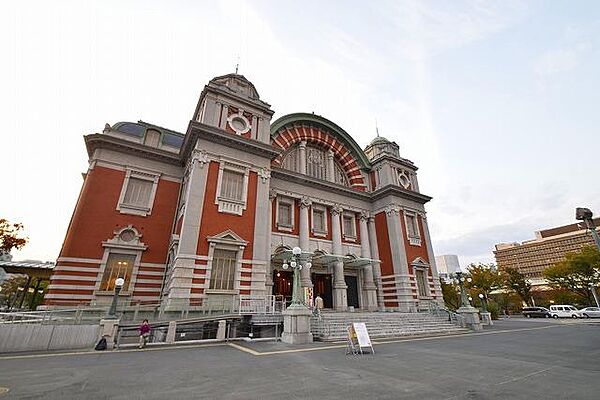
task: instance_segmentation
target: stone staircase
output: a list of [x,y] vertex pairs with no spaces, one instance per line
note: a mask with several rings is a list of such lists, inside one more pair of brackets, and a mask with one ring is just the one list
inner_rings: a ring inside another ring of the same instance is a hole
[[354,322],[365,322],[371,338],[388,338],[420,335],[447,335],[468,332],[468,329],[462,328],[449,322],[447,318],[435,316],[427,313],[374,312],[337,313],[331,312],[324,312],[320,319],[315,317],[311,318],[311,330],[315,340],[326,341],[341,341],[347,339],[347,327]]

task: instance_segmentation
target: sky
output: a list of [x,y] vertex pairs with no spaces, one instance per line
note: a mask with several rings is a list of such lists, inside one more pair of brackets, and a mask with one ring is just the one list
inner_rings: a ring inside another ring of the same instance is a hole
[[1,166],[5,172],[0,199],[0,217],[23,223],[30,241],[24,249],[13,252],[14,259],[56,260],[89,163],[82,135],[101,132],[105,123],[142,120],[185,133],[201,90],[212,77],[233,72],[239,59],[239,72],[254,83],[262,99],[271,104],[276,118],[292,112],[316,112],[343,127],[363,148],[374,138],[376,123],[382,136],[399,143],[401,156],[417,163],[420,191],[434,198],[426,207],[435,254],[458,254],[463,265],[473,262],[493,262],[494,244],[532,239],[536,230],[574,222],[574,208],[583,205],[600,214],[600,193],[594,156],[600,147],[600,50],[600,2],[594,1],[319,1],[4,1],[0,15],[0,46],[3,56],[0,64]]

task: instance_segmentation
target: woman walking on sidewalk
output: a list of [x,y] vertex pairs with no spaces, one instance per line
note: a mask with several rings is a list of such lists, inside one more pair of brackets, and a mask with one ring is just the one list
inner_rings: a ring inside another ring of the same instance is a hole
[[151,328],[147,319],[144,319],[142,323],[139,328],[140,337],[139,344],[139,348],[141,349],[145,347],[147,343],[150,333]]

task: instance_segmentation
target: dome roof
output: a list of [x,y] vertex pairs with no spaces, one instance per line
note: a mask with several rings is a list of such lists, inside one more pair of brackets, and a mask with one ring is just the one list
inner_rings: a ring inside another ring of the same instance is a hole
[[381,136],[378,136],[372,140],[370,144],[370,146],[381,144],[387,144],[391,142],[387,139]]

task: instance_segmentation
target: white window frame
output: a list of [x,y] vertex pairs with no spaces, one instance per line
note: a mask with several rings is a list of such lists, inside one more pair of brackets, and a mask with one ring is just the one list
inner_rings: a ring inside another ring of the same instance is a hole
[[[354,213],[348,212],[344,212],[342,215],[342,232],[345,240],[350,241],[354,241],[357,239],[356,226],[356,217]],[[353,231],[351,232],[346,232],[345,225],[345,219],[348,217],[352,218],[353,224],[352,223]]]
[[[418,298],[422,299],[425,298],[430,298],[431,296],[430,292],[428,275],[428,271],[426,268],[413,266],[414,277],[417,290],[417,294]],[[419,281],[418,274],[417,274],[419,271],[423,273],[424,281],[424,285],[423,290],[424,288],[424,294],[419,293]]]
[[[108,295],[113,295],[115,291],[104,291],[100,290],[109,257],[112,253],[126,255],[134,256],[135,260],[127,291],[121,291],[120,296],[131,296],[134,290],[143,252],[148,248],[141,240],[142,235],[131,225],[129,225],[116,230],[115,229],[113,238],[102,242],[102,247],[104,248],[104,252],[98,273],[96,283],[94,290],[94,297],[96,298]],[[134,239],[128,242],[121,240],[121,233],[126,230],[130,230],[134,232]]]
[[[292,232],[295,226],[295,199],[282,196],[277,196],[276,207],[275,209],[276,213],[276,225],[279,230],[283,231]],[[290,205],[291,212],[291,216],[290,220],[292,225],[284,225],[280,223],[279,210],[279,204],[281,203]]]
[[[218,235],[206,238],[209,244],[207,267],[206,284],[205,294],[219,294],[232,295],[239,294],[241,287],[240,283],[241,279],[242,259],[244,250],[248,243],[242,239],[230,230],[228,230]],[[234,287],[232,290],[210,289],[210,285],[212,274],[212,268],[214,253],[215,249],[230,250],[236,252],[236,259],[234,277]]]
[[[405,230],[410,245],[421,246],[421,236],[418,221],[418,214],[415,212],[405,210],[404,213]],[[416,235],[411,235],[409,232],[409,228],[408,217],[413,217],[415,222]]]
[[[311,229],[314,236],[324,237],[327,236],[328,230],[327,211],[327,207],[323,205],[313,203],[311,209]],[[324,230],[319,230],[315,229],[315,221],[314,214],[315,210],[323,212],[324,220]]]
[[[122,214],[129,214],[141,216],[146,216],[151,215],[151,213],[154,202],[157,189],[160,178],[160,173],[145,171],[140,169],[128,168],[127,167],[119,199],[117,206],[117,210]],[[125,203],[125,197],[129,183],[131,178],[135,178],[152,182],[152,188],[150,193],[148,205],[144,207]]]
[[[219,163],[219,170],[215,200],[215,204],[218,205],[218,212],[227,213],[241,216],[243,212],[247,207],[247,201],[248,185],[250,169],[249,166],[227,160],[221,159]],[[234,200],[221,197],[221,190],[224,171],[231,171],[231,172],[243,174],[242,201]]]

